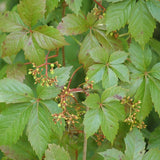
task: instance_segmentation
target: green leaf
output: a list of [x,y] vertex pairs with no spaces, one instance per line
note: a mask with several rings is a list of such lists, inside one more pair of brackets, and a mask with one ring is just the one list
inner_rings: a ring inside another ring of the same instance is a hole
[[102,84],[104,89],[105,88],[106,89],[110,87],[116,86],[118,83],[118,78],[111,68],[107,68],[109,69],[106,69],[103,75]]
[[33,94],[31,89],[26,85],[16,80],[12,79],[5,78],[5,79],[0,80],[0,102],[10,103],[14,103],[27,102],[31,100],[32,98],[33,100]]
[[70,76],[70,71],[71,73],[72,66],[68,66],[70,67],[65,67],[57,68],[53,71],[55,72],[53,76],[56,76],[57,78],[57,83],[59,87],[63,86],[67,83]]
[[146,80],[145,78],[139,87],[136,93],[135,98],[135,102],[138,102],[139,99],[142,103],[141,106],[140,111],[137,115],[137,117],[139,121],[143,121],[148,115],[152,109],[152,102],[150,90],[150,84],[148,78],[146,78]]
[[22,49],[23,49],[24,45],[24,43],[27,37],[26,38],[26,33],[21,31],[19,32],[14,32],[8,35],[3,43],[2,48],[2,57],[8,56],[15,55]]
[[160,2],[156,0],[151,0],[146,2],[147,4],[147,6],[152,15],[156,20],[160,22],[160,16],[159,18],[160,12]]
[[124,27],[128,20],[130,16],[132,9],[135,5],[135,1],[131,0],[124,0],[126,1],[115,3],[116,4],[112,4],[107,8],[106,15],[106,23],[107,31],[108,33],[112,31],[120,29],[122,27]]
[[45,108],[41,106],[38,103],[34,105],[31,113],[28,125],[27,130],[28,139],[39,158],[40,159],[41,159],[43,154],[44,154],[45,150],[46,149],[50,138],[51,132],[51,125],[50,127],[51,121],[50,116],[51,116],[49,112]]
[[142,49],[137,43],[133,41],[130,46],[129,50],[131,59],[131,61],[136,68],[141,71],[144,72],[150,64],[152,59],[152,53],[149,47],[147,45],[143,51]]
[[102,116],[101,124],[101,128],[103,132],[103,133],[109,141],[113,144],[113,142],[117,133],[119,127],[118,120],[114,113],[112,112],[112,108],[109,107],[111,106],[107,107],[107,110],[106,108],[102,108],[103,113]]
[[160,117],[160,97],[159,99],[160,95],[160,81],[157,80],[151,77],[149,77],[149,81],[151,96],[153,104],[154,102],[154,107],[157,112],[158,112],[158,113]]
[[143,1],[138,1],[136,4],[135,9],[133,10],[129,20],[129,31],[131,34],[139,44],[143,47],[145,46],[145,45],[149,40],[151,38],[154,31],[155,25],[156,27],[155,21],[148,10],[148,9],[145,2]]
[[88,107],[91,108],[95,109],[100,107],[100,98],[98,94],[90,94],[83,103]]
[[57,7],[58,5],[59,0],[46,0],[46,11],[48,16],[48,12],[49,13]]
[[4,15],[0,15],[0,30],[4,32],[12,32],[17,31],[15,32],[19,31],[22,31],[24,27],[23,23],[21,19],[17,13],[15,12],[5,12]]
[[45,160],[63,160],[61,159],[66,160],[71,160],[71,159],[68,152],[64,150],[65,149],[55,144],[50,144],[49,143],[48,148],[45,152]]
[[128,56],[128,54],[126,52],[122,51],[115,51],[117,52],[113,52],[110,57],[109,60],[110,64],[114,65],[124,63]]
[[1,145],[10,144],[16,143],[19,138],[22,134],[25,127],[29,119],[30,114],[32,106],[32,104],[28,103],[25,103],[21,104],[16,104],[10,106],[5,110],[1,112],[0,117],[0,143]]
[[10,64],[12,65],[8,65],[7,68],[7,78],[14,79],[19,80],[17,81],[23,82],[24,78],[25,80],[26,70],[26,66],[22,64]]
[[149,42],[150,45],[155,52],[159,54],[157,55],[160,55],[160,42],[157,40],[152,38]]
[[25,44],[24,49],[24,53],[26,58],[30,60],[29,61],[36,64],[37,65],[43,64],[43,63],[45,59],[45,54],[43,49],[41,49],[33,36],[29,36],[31,37],[28,37],[27,42]]
[[142,160],[143,155],[145,151],[145,144],[144,139],[141,132],[137,129],[135,128],[130,132],[128,133],[125,139],[126,149],[125,151],[126,159],[131,160]]
[[80,34],[87,31],[88,29],[88,24],[86,20],[81,15],[77,16],[73,14],[69,14],[63,18],[61,24],[60,22],[57,28],[59,30],[60,30],[61,33],[65,35],[75,35]]
[[85,38],[82,43],[79,54],[79,59],[80,63],[84,65],[85,68],[93,64],[93,60],[91,58],[89,54],[89,51],[96,46],[97,47],[99,47],[100,46],[98,41],[97,40],[93,35],[91,32],[85,37]]
[[112,148],[113,149],[107,149],[106,151],[98,153],[100,154],[100,155],[104,157],[105,160],[119,160],[117,159],[122,160],[126,159],[125,158],[124,154],[120,151],[116,149]]
[[43,101],[40,101],[40,103],[44,105],[48,110],[51,114],[58,113],[62,112],[62,110],[59,106],[58,108],[58,104],[54,101],[52,100],[47,100]]
[[87,111],[86,115],[85,113],[83,124],[84,124],[84,130],[86,134],[86,136],[87,138],[92,135],[99,129],[101,122],[101,111],[98,109],[93,109],[88,111]]
[[[59,106],[58,108],[58,104],[52,100],[48,100],[46,101],[40,101],[40,104],[44,105],[50,113],[50,114],[61,113],[62,111],[62,110]],[[61,138],[63,135],[63,133],[65,129],[65,123],[63,119],[62,120],[62,124],[59,123],[61,122],[57,122],[56,125],[53,121],[52,126],[53,131],[59,136],[57,137]]]
[[160,63],[158,63],[154,65],[150,71],[150,73],[149,74],[155,78],[160,80]]
[[37,158],[31,147],[30,143],[28,142],[27,137],[24,137],[20,138],[16,144],[8,145],[6,146],[2,145],[4,146],[0,146],[0,148],[2,151],[8,158],[18,160],[27,160],[32,159],[37,160]]
[[57,97],[57,95],[61,92],[60,88],[53,86],[55,85],[51,86],[46,87],[48,86],[42,86],[38,85],[37,90],[37,94],[38,98],[39,98],[43,100],[45,100]]
[[111,65],[112,70],[114,71],[117,76],[117,78],[118,76],[120,80],[125,82],[129,82],[129,71],[127,67],[125,65],[121,64],[116,64],[118,65]]
[[109,55],[106,50],[107,49],[100,47],[102,48],[99,47],[98,47],[91,49],[89,52],[91,57],[95,62],[105,64],[108,62]]
[[49,26],[43,25],[45,26],[40,26],[34,29],[33,34],[34,37],[37,42],[41,48],[48,50],[53,50],[57,48],[59,48],[67,44],[64,39],[64,38],[59,31],[51,26]]
[[108,88],[102,93],[101,100],[103,102],[107,102],[121,100],[124,95],[126,95],[126,89],[119,87],[121,86],[114,87],[116,86]]
[[82,4],[82,0],[77,0],[79,1],[75,0],[76,1],[72,0],[66,0],[66,2],[69,6],[70,9],[74,11],[73,12],[77,14],[77,16],[79,12]]
[[89,80],[94,81],[94,83],[97,83],[102,80],[103,75],[105,70],[105,66],[102,64],[97,64],[90,66],[87,72],[87,78],[88,76]]
[[151,149],[157,148],[160,149],[160,127],[157,127],[150,135],[148,144],[148,148]]
[[150,150],[144,155],[143,160],[158,160],[160,156],[160,150],[156,148]]
[[46,4],[46,0],[22,0],[24,1],[20,1],[20,3],[17,8],[18,10],[18,12],[21,18],[26,25],[32,27],[30,26],[34,26],[38,21],[40,19],[44,16]]

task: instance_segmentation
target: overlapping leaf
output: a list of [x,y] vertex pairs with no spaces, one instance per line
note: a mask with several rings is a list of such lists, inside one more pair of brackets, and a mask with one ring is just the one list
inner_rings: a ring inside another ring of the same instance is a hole
[[155,21],[152,16],[148,10],[148,9],[145,2],[143,1],[138,1],[136,4],[135,9],[133,10],[129,20],[129,31],[131,34],[140,45],[144,48],[145,45],[149,40],[152,36],[155,26]]
[[21,19],[17,13],[15,12],[7,12],[3,15],[0,15],[0,30],[4,32],[12,32],[17,31],[15,32],[22,31],[25,26],[24,25]]
[[65,149],[55,144],[50,144],[49,143],[48,148],[45,153],[45,160],[61,160],[59,159],[67,160],[71,160],[68,152],[64,150]]
[[30,114],[32,107],[33,106],[29,103],[25,103],[22,105],[23,104],[19,104],[13,105],[9,107],[0,114],[0,144],[3,145],[11,144],[16,143],[19,138],[22,134],[25,127],[28,122]]
[[[131,13],[135,5],[135,1],[131,0],[124,0],[123,2],[119,2],[114,4],[112,4],[107,8],[106,15],[106,22],[107,32],[109,32],[120,29],[122,26],[123,28],[126,23],[127,23]],[[116,2],[118,1],[113,1]]]
[[0,102],[11,103],[16,103],[27,102],[31,100],[32,100],[33,96],[32,90],[26,85],[21,83],[21,82],[18,81],[13,79],[6,79],[8,78],[0,80]]
[[63,35],[76,35],[87,31],[88,29],[88,24],[84,17],[80,16],[82,15],[77,16],[73,14],[69,14],[63,18],[61,23],[59,23],[58,27],[57,27]]
[[41,48],[48,50],[54,50],[55,48],[59,48],[67,44],[62,36],[58,30],[50,26],[47,26],[43,25],[45,26],[40,26],[35,29],[34,28],[33,35],[34,37]]
[[46,0],[22,0],[24,1],[20,1],[20,3],[17,8],[18,8],[18,12],[21,18],[26,25],[32,27],[30,26],[34,26],[38,21],[40,19],[44,16],[46,4]]
[[28,125],[27,130],[28,139],[32,146],[39,158],[40,159],[45,151],[49,142],[50,137],[51,133],[51,129],[50,122],[51,121],[49,112],[44,108],[43,107],[38,105],[38,103],[34,105],[31,113]]
[[74,11],[72,12],[75,12],[77,15],[79,13],[81,5],[82,5],[82,0],[77,0],[79,1],[75,0],[76,1],[72,0],[66,0],[66,2],[69,6],[70,9]]
[[149,0],[151,1],[147,1],[147,6],[152,15],[156,20],[160,22],[160,16],[159,18],[160,12],[160,2],[156,0]]

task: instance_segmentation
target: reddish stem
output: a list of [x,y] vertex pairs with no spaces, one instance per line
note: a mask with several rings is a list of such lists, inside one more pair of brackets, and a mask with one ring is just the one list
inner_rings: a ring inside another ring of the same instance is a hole
[[73,73],[69,81],[67,89],[69,89],[71,83],[73,78],[77,71],[83,67],[83,65],[79,67],[73,72]]
[[103,9],[103,12],[106,10],[100,3],[95,0],[94,1],[96,4],[97,2],[97,5]]
[[25,65],[33,64],[30,62],[28,62],[26,63],[23,64]]
[[75,150],[75,154],[76,158],[75,156],[76,160],[78,160],[78,150]]
[[47,65],[48,61],[48,56],[50,52],[49,50],[45,58],[45,67],[46,69],[45,74],[47,78],[48,76],[48,63]]
[[57,48],[56,53],[55,55],[51,56],[48,57],[48,59],[54,58],[58,56],[59,54],[59,48]]

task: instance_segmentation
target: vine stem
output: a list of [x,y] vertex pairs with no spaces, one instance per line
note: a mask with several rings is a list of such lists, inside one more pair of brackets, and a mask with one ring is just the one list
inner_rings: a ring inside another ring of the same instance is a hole
[[[83,160],[86,160],[87,154],[87,139],[85,131],[84,133],[84,138],[83,151]],[[87,107],[86,110],[87,111],[90,109]]]
[[83,65],[79,67],[73,72],[73,73],[70,79],[68,84],[67,89],[69,89],[71,83],[73,78],[77,71],[83,67]]
[[103,12],[106,10],[100,3],[95,0],[94,1],[97,5],[103,9]]

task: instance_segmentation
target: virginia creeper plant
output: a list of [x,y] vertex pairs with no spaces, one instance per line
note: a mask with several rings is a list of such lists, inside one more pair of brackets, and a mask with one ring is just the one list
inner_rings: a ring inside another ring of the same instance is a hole
[[0,53],[0,159],[5,160],[121,160],[159,160],[160,154],[160,51],[160,0],[38,0],[0,0],[0,45],[1,43]]

